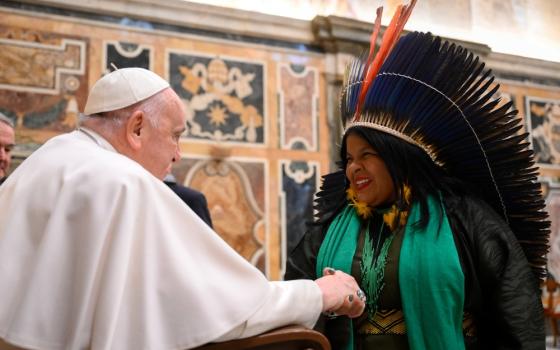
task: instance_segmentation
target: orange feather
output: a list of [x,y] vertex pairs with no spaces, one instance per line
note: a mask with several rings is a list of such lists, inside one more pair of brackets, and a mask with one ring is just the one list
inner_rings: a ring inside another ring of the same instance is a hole
[[377,16],[375,21],[374,28],[370,42],[370,50],[364,71],[364,75],[355,112],[354,121],[359,119],[363,103],[367,94],[368,90],[386,58],[390,53],[400,36],[417,0],[412,0],[409,5],[399,5],[389,25],[386,29],[380,47],[372,61],[371,58],[374,51],[375,43],[379,30],[382,12],[382,8],[377,8]]
[[380,30],[383,7],[378,7],[376,11],[376,18],[374,24],[374,29],[370,38],[370,49],[367,61],[369,63],[371,63],[374,57],[374,53],[376,45],[377,38]]

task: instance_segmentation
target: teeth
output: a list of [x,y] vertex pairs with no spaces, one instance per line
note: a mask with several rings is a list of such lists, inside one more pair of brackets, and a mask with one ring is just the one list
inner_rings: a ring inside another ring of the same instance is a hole
[[356,181],[357,186],[358,185],[361,185],[366,183],[370,181],[367,179],[363,179],[365,180],[360,180]]

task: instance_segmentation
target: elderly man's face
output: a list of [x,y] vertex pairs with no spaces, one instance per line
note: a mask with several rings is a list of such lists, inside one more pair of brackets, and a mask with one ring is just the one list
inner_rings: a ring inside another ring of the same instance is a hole
[[0,178],[5,177],[9,169],[11,161],[11,153],[14,146],[15,140],[15,136],[14,129],[6,123],[0,122]]
[[150,126],[149,142],[143,146],[141,163],[145,168],[158,178],[163,179],[170,171],[172,163],[180,159],[179,142],[181,134],[185,131],[186,119],[186,115],[183,104],[177,95],[170,89],[163,93],[167,94],[166,102],[159,111],[158,127],[154,128]]

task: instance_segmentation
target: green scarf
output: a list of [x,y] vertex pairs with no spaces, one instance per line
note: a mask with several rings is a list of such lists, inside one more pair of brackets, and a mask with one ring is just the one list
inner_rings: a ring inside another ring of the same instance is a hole
[[[316,274],[318,278],[322,277],[324,267],[330,267],[351,274],[352,262],[357,246],[361,222],[353,206],[349,205],[341,211],[329,226],[327,233],[322,243],[317,257]],[[353,349],[353,323],[350,319],[350,338],[345,350]]]
[[[399,282],[409,345],[411,350],[438,349],[464,349],[462,325],[464,298],[464,277],[454,242],[452,232],[444,210],[441,225],[437,208],[441,203],[430,196],[428,200],[430,219],[425,229],[417,229],[413,224],[421,218],[419,205],[415,203],[412,207],[405,228],[399,263]],[[357,246],[361,222],[353,207],[349,205],[339,213],[330,225],[319,251],[317,258],[316,273],[318,278],[322,276],[322,270],[326,267],[331,267],[350,274],[353,259]],[[353,349],[353,329],[346,349]]]

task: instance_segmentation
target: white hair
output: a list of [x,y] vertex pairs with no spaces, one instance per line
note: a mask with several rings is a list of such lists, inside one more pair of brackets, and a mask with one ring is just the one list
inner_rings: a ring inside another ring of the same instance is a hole
[[144,114],[149,122],[154,128],[158,128],[159,124],[159,111],[168,101],[171,95],[166,91],[170,89],[165,89],[149,98],[127,107],[113,111],[104,112],[91,115],[80,114],[79,119],[79,124],[85,126],[91,121],[95,121],[97,127],[110,134],[114,134],[116,130],[120,129],[132,114],[136,111],[141,110]]
[[14,128],[14,124],[12,120],[2,113],[0,113],[0,122],[1,122],[8,125],[9,126],[13,129]]

